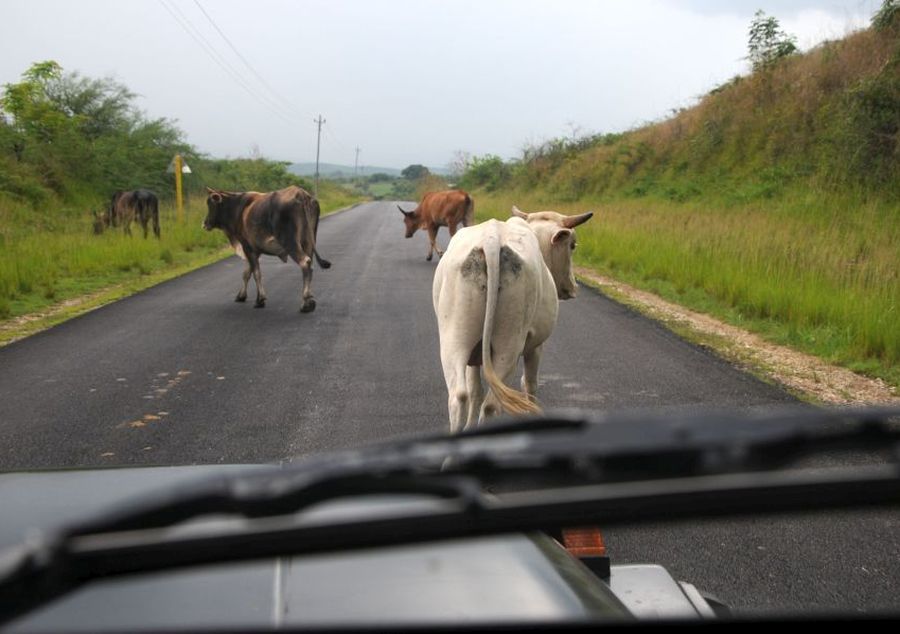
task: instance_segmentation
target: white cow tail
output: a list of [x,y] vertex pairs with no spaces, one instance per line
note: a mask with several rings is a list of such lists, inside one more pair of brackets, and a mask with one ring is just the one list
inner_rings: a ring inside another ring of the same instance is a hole
[[491,349],[491,342],[493,327],[495,323],[500,281],[500,241],[496,230],[487,235],[483,246],[486,269],[486,306],[482,342],[482,360],[485,379],[489,389],[498,401],[503,411],[509,414],[522,414],[541,413],[540,408],[524,393],[507,386],[494,370]]

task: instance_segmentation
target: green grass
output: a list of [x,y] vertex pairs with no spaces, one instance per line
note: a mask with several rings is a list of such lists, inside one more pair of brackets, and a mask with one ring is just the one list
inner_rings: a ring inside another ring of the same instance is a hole
[[773,340],[900,386],[900,210],[899,205],[804,195],[788,196],[770,203],[718,208],[708,203],[683,203],[642,200],[555,202],[534,190],[518,195],[509,192],[476,194],[478,216],[506,218],[512,203],[527,211],[554,209],[567,214],[592,209],[596,217],[578,229],[576,262],[761,334]]
[[394,190],[394,186],[392,182],[377,182],[369,185],[369,191],[370,195],[377,199],[382,199],[390,196]]
[[200,199],[188,205],[185,218],[177,222],[171,209],[161,210],[162,240],[144,239],[139,227],[132,227],[133,235],[129,237],[119,230],[106,231],[101,235],[94,235],[88,215],[56,219],[51,229],[44,223],[6,225],[2,234],[4,243],[0,263],[0,318],[10,318],[41,310],[55,303],[164,269],[181,268],[199,259],[206,260],[211,253],[221,251],[223,243],[222,237],[202,230],[200,225],[206,207]]

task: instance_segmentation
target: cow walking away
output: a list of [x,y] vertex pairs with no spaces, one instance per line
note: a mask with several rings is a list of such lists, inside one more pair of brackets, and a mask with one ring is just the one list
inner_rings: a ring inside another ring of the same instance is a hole
[[103,224],[115,227],[121,225],[125,234],[131,235],[131,223],[136,220],[140,223],[143,229],[144,238],[148,238],[148,223],[152,222],[153,231],[156,238],[160,239],[159,210],[158,198],[153,192],[145,189],[128,191],[119,190],[112,195]]
[[446,225],[452,238],[455,234],[459,225],[470,226],[474,225],[474,202],[467,192],[460,190],[448,190],[426,193],[414,211],[407,211],[398,205],[398,209],[403,213],[406,230],[405,238],[411,238],[419,228],[427,231],[430,245],[426,260],[431,261],[435,250],[441,257],[443,253],[437,245],[436,238],[439,227]]
[[[578,292],[570,261],[577,240],[573,228],[592,218],[592,211],[572,217],[549,211],[526,214],[513,206],[513,217],[505,222],[493,220],[460,230],[436,268],[433,286],[433,303],[438,323],[441,361],[448,393],[448,405],[451,434],[476,425],[488,417],[500,413],[523,414],[540,412],[535,401],[542,345],[549,337],[556,323],[559,300],[574,298]],[[519,356],[525,357],[521,392],[505,385],[516,369]],[[485,398],[481,376],[481,366],[489,391]]]
[[207,230],[218,228],[224,232],[236,254],[247,262],[243,277],[243,284],[234,301],[241,302],[246,301],[249,278],[254,275],[257,289],[256,308],[264,308],[267,297],[263,286],[259,260],[260,255],[273,255],[286,262],[289,257],[300,266],[303,274],[303,285],[300,312],[312,312],[317,305],[311,291],[312,261],[313,255],[323,269],[330,268],[331,263],[320,257],[316,249],[316,241],[320,212],[318,200],[301,188],[293,186],[270,193],[250,192],[230,192],[208,188],[208,214],[202,225]]

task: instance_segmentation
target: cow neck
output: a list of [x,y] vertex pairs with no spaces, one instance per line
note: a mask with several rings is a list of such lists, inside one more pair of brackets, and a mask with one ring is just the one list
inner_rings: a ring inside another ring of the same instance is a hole
[[226,232],[230,241],[234,242],[241,234],[241,229],[242,211],[246,206],[245,195],[241,194],[233,197],[228,197],[226,208],[227,213]]

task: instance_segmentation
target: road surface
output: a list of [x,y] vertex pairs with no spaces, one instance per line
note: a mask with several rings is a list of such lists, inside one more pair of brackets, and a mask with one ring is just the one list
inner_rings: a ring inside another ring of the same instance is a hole
[[[398,436],[446,431],[446,400],[430,291],[435,262],[426,262],[427,238],[422,232],[405,241],[401,216],[393,203],[370,203],[322,220],[318,250],[335,265],[329,270],[314,269],[313,290],[319,304],[313,314],[299,314],[301,277],[298,267],[265,257],[262,268],[269,301],[265,309],[253,309],[254,284],[247,304],[234,303],[243,264],[235,256],[0,349],[0,470],[136,465],[276,462],[305,454],[367,444]],[[657,562],[742,611],[829,609],[874,610],[900,606],[900,513],[848,513],[818,517],[664,525],[612,531],[606,536],[614,562]],[[573,408],[601,411],[629,408],[687,409],[720,406],[750,410],[793,402],[789,395],[742,372],[703,349],[690,345],[655,323],[585,287],[576,300],[562,303],[558,325],[544,352],[539,397],[547,410]]]

